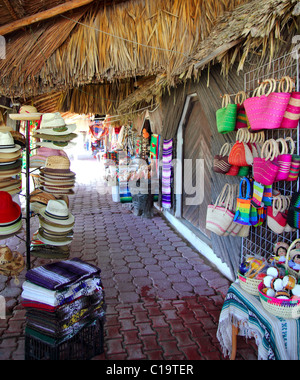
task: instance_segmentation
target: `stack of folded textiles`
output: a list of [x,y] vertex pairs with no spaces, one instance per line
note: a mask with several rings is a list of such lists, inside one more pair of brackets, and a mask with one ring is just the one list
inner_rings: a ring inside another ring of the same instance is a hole
[[22,304],[26,311],[26,328],[25,333],[40,339],[50,344],[59,344],[73,337],[82,329],[100,319],[104,322],[105,314],[105,300],[100,275],[100,269],[79,259],[75,259],[48,264],[28,271],[26,275],[26,280],[23,285],[22,299]]

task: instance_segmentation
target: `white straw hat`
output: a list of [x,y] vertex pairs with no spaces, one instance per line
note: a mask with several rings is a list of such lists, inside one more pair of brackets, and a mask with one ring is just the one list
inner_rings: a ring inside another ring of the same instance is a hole
[[0,153],[13,153],[18,151],[21,150],[21,146],[15,144],[14,140],[10,132],[0,132]]
[[47,206],[42,209],[41,208],[40,214],[43,218],[50,221],[51,222],[61,225],[69,225],[73,223],[74,223],[75,218],[74,217],[69,211],[68,207],[65,201],[61,200],[49,200]]

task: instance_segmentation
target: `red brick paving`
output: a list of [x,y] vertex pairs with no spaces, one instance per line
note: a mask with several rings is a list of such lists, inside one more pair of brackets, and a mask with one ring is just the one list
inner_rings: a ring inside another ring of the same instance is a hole
[[[103,194],[104,187],[92,175],[89,182],[87,178],[79,176],[75,194],[71,199],[71,211],[75,217],[74,240],[71,247],[71,257],[79,257],[100,267],[106,295],[107,310],[105,329],[105,353],[93,360],[224,360],[220,346],[216,338],[218,321],[224,298],[230,283],[170,227],[165,219],[158,213],[150,220],[134,216],[128,208],[118,203],[113,203],[110,194]],[[0,293],[5,296],[7,308],[7,320],[0,320],[0,360],[15,360],[24,358],[24,335],[25,313],[20,304],[21,286],[25,275],[24,271],[20,277],[20,285],[16,286],[13,281],[0,276]],[[238,352],[237,359],[244,360],[256,358],[255,346],[242,340],[241,348]],[[11,248],[24,250],[24,244],[17,239],[11,239],[7,242]],[[32,258],[32,266],[42,265],[50,261]]]

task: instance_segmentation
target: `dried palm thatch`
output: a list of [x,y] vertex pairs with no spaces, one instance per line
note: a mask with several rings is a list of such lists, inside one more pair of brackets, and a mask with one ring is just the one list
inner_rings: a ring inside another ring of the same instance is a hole
[[71,16],[58,18],[55,23],[49,22],[32,27],[32,33],[18,33],[8,44],[8,54],[5,62],[0,62],[2,77],[0,83],[0,93],[15,97],[20,96],[27,97],[53,91],[67,90],[76,87],[104,82],[118,81],[134,77],[166,74],[170,78],[200,42],[208,37],[214,26],[217,17],[227,11],[231,11],[237,6],[250,0],[164,0],[134,0],[107,6],[100,2],[83,17],[84,13],[74,12]]
[[172,73],[171,78],[159,78],[138,91],[136,91],[120,104],[118,113],[126,113],[139,108],[145,103],[145,98],[149,103],[153,102],[170,88],[191,79],[197,81],[203,70],[210,65],[216,63],[221,63],[221,73],[226,77],[231,68],[236,64],[239,71],[243,70],[246,61],[251,60],[253,64],[261,65],[262,61],[269,62],[293,49],[292,39],[299,31],[300,26],[299,19],[300,10],[298,0],[253,0],[235,8],[232,12],[226,12],[218,19],[216,24],[209,36],[201,41],[190,56]]

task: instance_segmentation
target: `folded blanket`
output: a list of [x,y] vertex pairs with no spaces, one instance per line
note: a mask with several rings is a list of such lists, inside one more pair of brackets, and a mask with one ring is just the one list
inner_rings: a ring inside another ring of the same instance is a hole
[[92,294],[96,291],[102,291],[102,286],[100,277],[96,277],[80,281],[59,291],[49,290],[41,286],[39,286],[28,281],[25,281],[22,286],[23,290],[21,295],[24,301],[24,305],[29,302],[36,302],[53,307],[57,307],[71,302],[78,298],[83,296],[87,296]]
[[101,270],[95,266],[87,263],[77,258],[75,258],[70,260],[53,263],[38,267],[28,271],[26,274],[26,279],[34,284],[35,284],[50,290],[58,290],[62,289],[71,284],[97,275],[100,276]]

